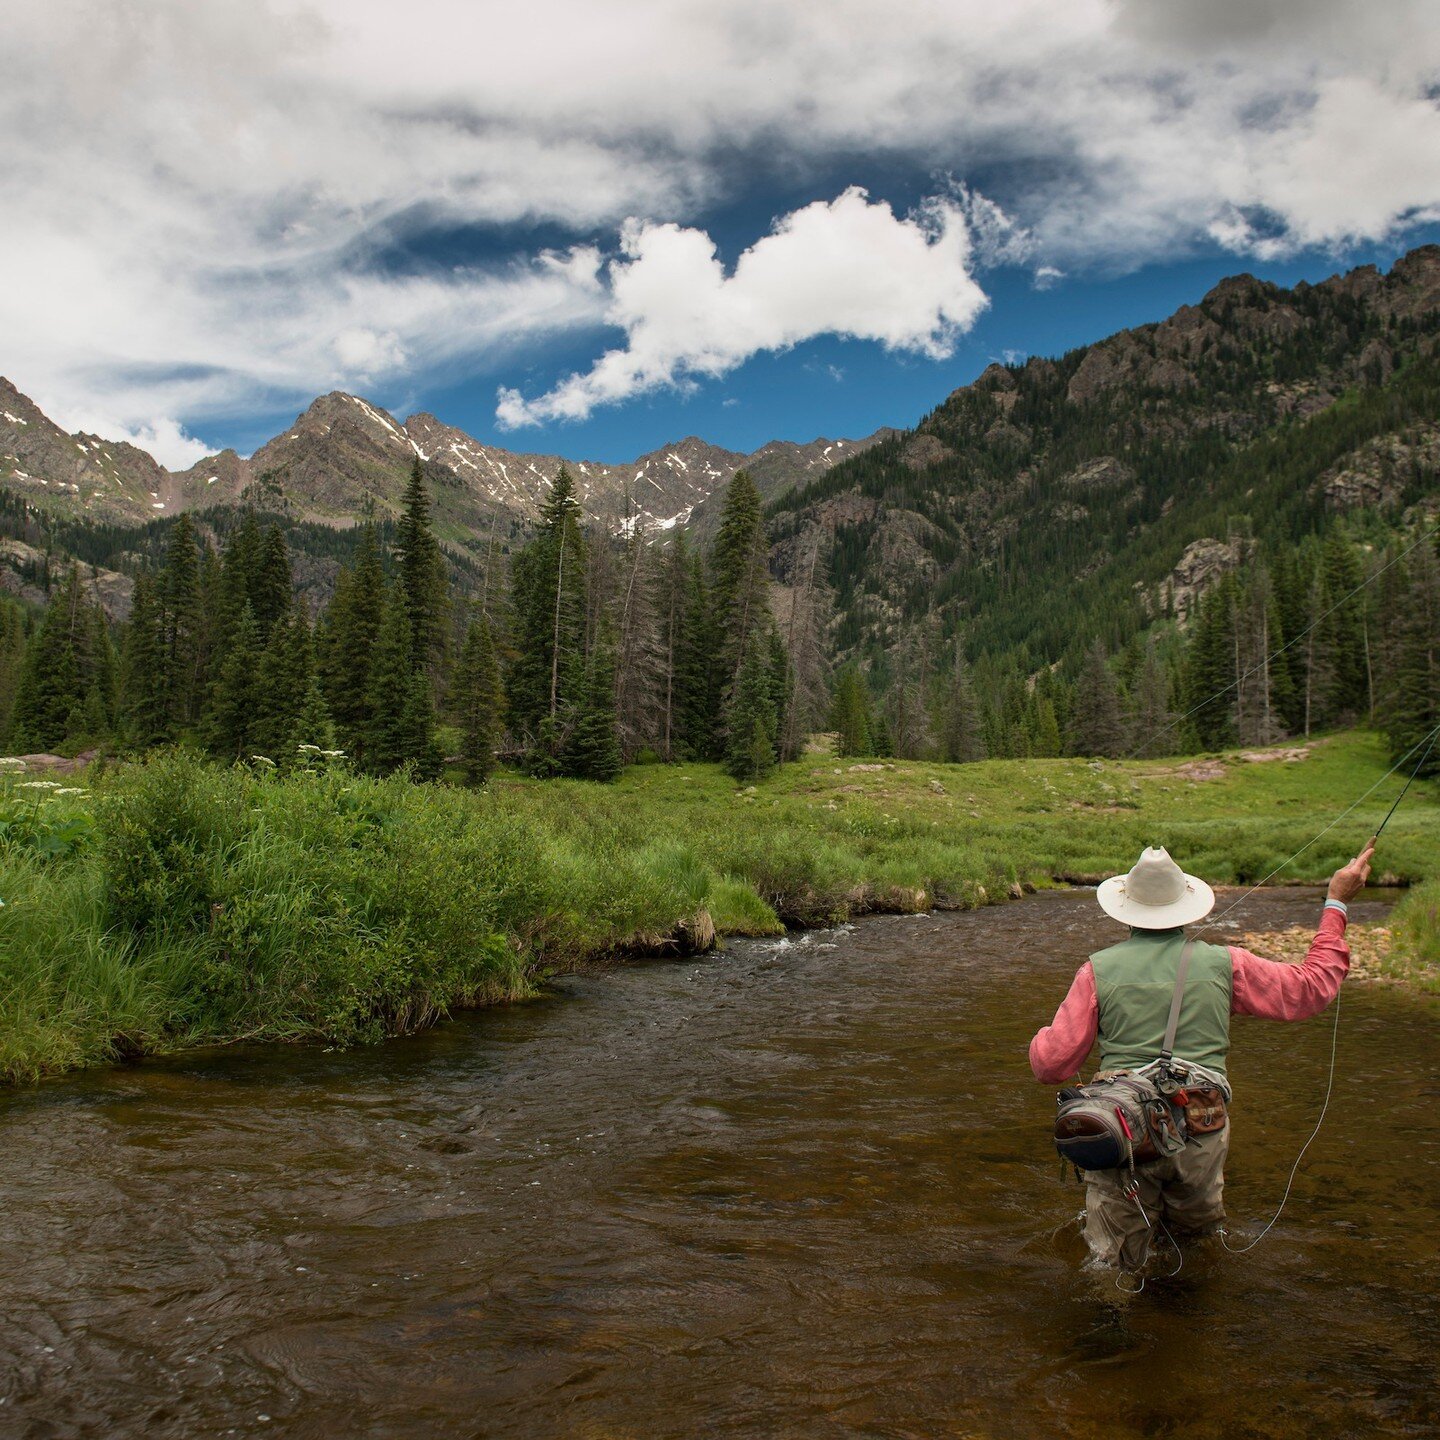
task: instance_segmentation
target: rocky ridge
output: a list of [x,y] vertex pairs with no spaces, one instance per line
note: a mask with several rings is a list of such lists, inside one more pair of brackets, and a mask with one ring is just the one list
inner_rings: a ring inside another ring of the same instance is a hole
[[402,421],[361,397],[335,391],[319,398],[286,430],[245,458],[230,449],[206,458],[184,472],[169,472],[137,447],[64,432],[8,381],[0,379],[0,482],[40,509],[107,522],[130,521],[251,502],[300,520],[347,527],[370,506],[379,514],[397,510],[413,461],[420,459],[433,486],[437,527],[451,543],[472,543],[497,527],[511,535],[534,517],[562,464],[570,470],[588,516],[611,530],[662,532],[684,525],[744,466],[765,495],[775,495],[874,445],[888,430],[860,440],[773,441],[749,455],[715,446],[693,436],[620,465],[491,447],[426,412]]
[[[1126,330],[1062,356],[991,367],[949,396],[912,431],[895,434],[860,461],[799,487],[776,505],[774,567],[782,579],[818,543],[832,560],[843,652],[875,654],[923,618],[965,630],[977,652],[1022,648],[1028,663],[1055,660],[1080,631],[1082,614],[1107,615],[1138,625],[1168,596],[1182,615],[1214,579],[1241,562],[1231,525],[1244,534],[1277,516],[1372,507],[1402,517],[1440,502],[1440,433],[1428,387],[1440,369],[1440,246],[1428,245],[1401,257],[1385,274],[1372,265],[1288,290],[1245,274],[1228,278],[1165,320]],[[1271,458],[1252,473],[1244,457],[1263,445]]]
[[91,513],[106,518],[148,518],[167,509],[170,475],[147,453],[128,443],[109,441],[87,433],[67,434],[4,377],[0,377],[0,481],[48,506]]

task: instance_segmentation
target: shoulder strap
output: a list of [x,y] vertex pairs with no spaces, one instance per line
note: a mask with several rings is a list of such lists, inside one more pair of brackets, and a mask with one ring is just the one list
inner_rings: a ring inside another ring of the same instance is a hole
[[1191,953],[1195,940],[1187,938],[1182,949],[1178,965],[1176,981],[1163,1042],[1161,1058],[1167,1061],[1172,1057],[1175,1038]]

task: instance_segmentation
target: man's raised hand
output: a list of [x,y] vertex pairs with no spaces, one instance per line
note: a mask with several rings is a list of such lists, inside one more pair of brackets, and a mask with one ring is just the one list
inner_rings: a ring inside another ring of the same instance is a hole
[[1376,845],[1376,839],[1372,837],[1360,854],[1335,872],[1329,883],[1328,894],[1330,898],[1347,903],[1364,888],[1370,876],[1370,864]]

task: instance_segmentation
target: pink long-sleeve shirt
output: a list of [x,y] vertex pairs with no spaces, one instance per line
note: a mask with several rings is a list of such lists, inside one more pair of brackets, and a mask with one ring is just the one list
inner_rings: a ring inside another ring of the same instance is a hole
[[[1232,964],[1232,1013],[1286,1021],[1305,1019],[1325,1009],[1338,993],[1349,968],[1350,954],[1345,940],[1346,916],[1336,909],[1326,908],[1305,960],[1300,964],[1267,961],[1238,946],[1228,946]],[[1060,1083],[1075,1075],[1098,1037],[1098,1008],[1094,972],[1089,960],[1079,969],[1051,1025],[1041,1029],[1030,1042],[1030,1064],[1037,1081],[1048,1084]]]

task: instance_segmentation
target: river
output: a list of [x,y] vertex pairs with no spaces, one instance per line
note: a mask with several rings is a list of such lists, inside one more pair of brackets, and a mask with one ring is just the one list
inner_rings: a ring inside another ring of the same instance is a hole
[[[1192,1249],[1181,1272],[1128,1301],[1078,1272],[1080,1188],[1063,1182],[1047,1137],[1054,1093],[1030,1080],[1024,1050],[1087,951],[1117,936],[1084,891],[974,912],[897,918],[561,980],[546,1000],[464,1016],[424,1035],[354,1052],[250,1046],[58,1080],[0,1101],[0,1436],[657,1437],[661,1436],[1252,1437],[1439,1435],[1436,1199],[1440,1197],[1440,1058],[1434,1005],[1378,986],[1346,986],[1332,1109],[1277,1228],[1246,1257]],[[1237,1095],[1227,1197],[1236,1244],[1268,1219],[1324,1094],[1330,1014],[1296,1026],[1237,1020],[1231,1066]],[[1250,898],[1235,921],[1256,930],[1314,920],[1319,892],[1275,891]]]

